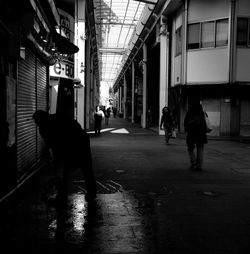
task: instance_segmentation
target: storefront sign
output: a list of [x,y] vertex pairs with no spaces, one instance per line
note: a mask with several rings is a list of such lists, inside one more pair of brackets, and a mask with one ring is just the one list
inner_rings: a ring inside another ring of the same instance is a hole
[[74,78],[74,64],[72,62],[65,60],[59,60],[61,61],[57,61],[53,66],[50,66],[50,76],[52,77],[56,77],[72,79]]

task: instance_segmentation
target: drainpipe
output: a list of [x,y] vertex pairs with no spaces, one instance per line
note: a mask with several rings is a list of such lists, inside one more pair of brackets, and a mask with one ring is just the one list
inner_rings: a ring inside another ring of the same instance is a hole
[[147,100],[147,46],[144,42],[143,47],[143,106],[142,123],[142,128],[146,128],[146,118]]

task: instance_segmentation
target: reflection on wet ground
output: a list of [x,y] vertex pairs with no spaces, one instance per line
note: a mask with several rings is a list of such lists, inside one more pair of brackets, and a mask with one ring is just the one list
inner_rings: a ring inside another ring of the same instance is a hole
[[83,194],[72,194],[68,196],[66,208],[59,205],[48,207],[48,235],[50,239],[56,243],[57,251],[75,250],[84,250],[88,253],[151,253],[148,247],[151,246],[148,242],[152,241],[151,223],[148,217],[147,211],[151,213],[153,202],[153,198],[151,201],[143,195],[137,196],[132,192],[126,192],[119,183],[110,180],[106,183],[99,186],[109,186],[104,188],[107,192],[107,188],[114,193],[104,194],[99,194],[96,203],[90,206],[86,202]]

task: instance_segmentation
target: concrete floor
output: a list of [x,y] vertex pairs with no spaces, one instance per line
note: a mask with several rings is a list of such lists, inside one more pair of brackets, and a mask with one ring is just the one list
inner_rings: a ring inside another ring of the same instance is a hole
[[169,145],[165,145],[163,137],[150,130],[146,130],[121,118],[111,118],[109,126],[105,126],[101,135],[97,137],[91,134],[91,145],[98,190],[96,206],[88,206],[84,198],[85,186],[80,171],[76,170],[71,173],[69,180],[70,186],[67,203],[58,205],[56,200],[58,177],[60,171],[49,168],[43,170],[34,177],[16,195],[15,199],[1,207],[0,228],[1,249],[8,248],[0,253],[13,253],[17,251],[24,253],[80,253],[103,254],[133,254],[137,253],[148,254],[209,254],[250,253],[250,144],[231,141],[212,140],[205,146],[204,170],[200,172],[190,172],[185,142],[183,138],[172,139]]

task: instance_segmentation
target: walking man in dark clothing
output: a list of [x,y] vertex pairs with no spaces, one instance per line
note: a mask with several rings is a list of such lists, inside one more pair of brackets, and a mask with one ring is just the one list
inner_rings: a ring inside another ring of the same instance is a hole
[[172,115],[168,107],[166,105],[162,110],[162,114],[161,118],[160,127],[162,130],[162,126],[163,126],[165,134],[165,140],[166,144],[169,144],[169,140],[172,135],[173,125],[174,127],[173,119]]
[[[205,116],[202,106],[199,102],[192,102],[189,107],[189,109],[186,114],[184,121],[184,127],[187,134],[186,136],[186,140],[188,151],[190,162],[191,163],[190,170],[202,170],[203,162],[203,156],[204,144],[207,143],[206,127]],[[195,148],[196,150],[196,156],[195,153]]]

